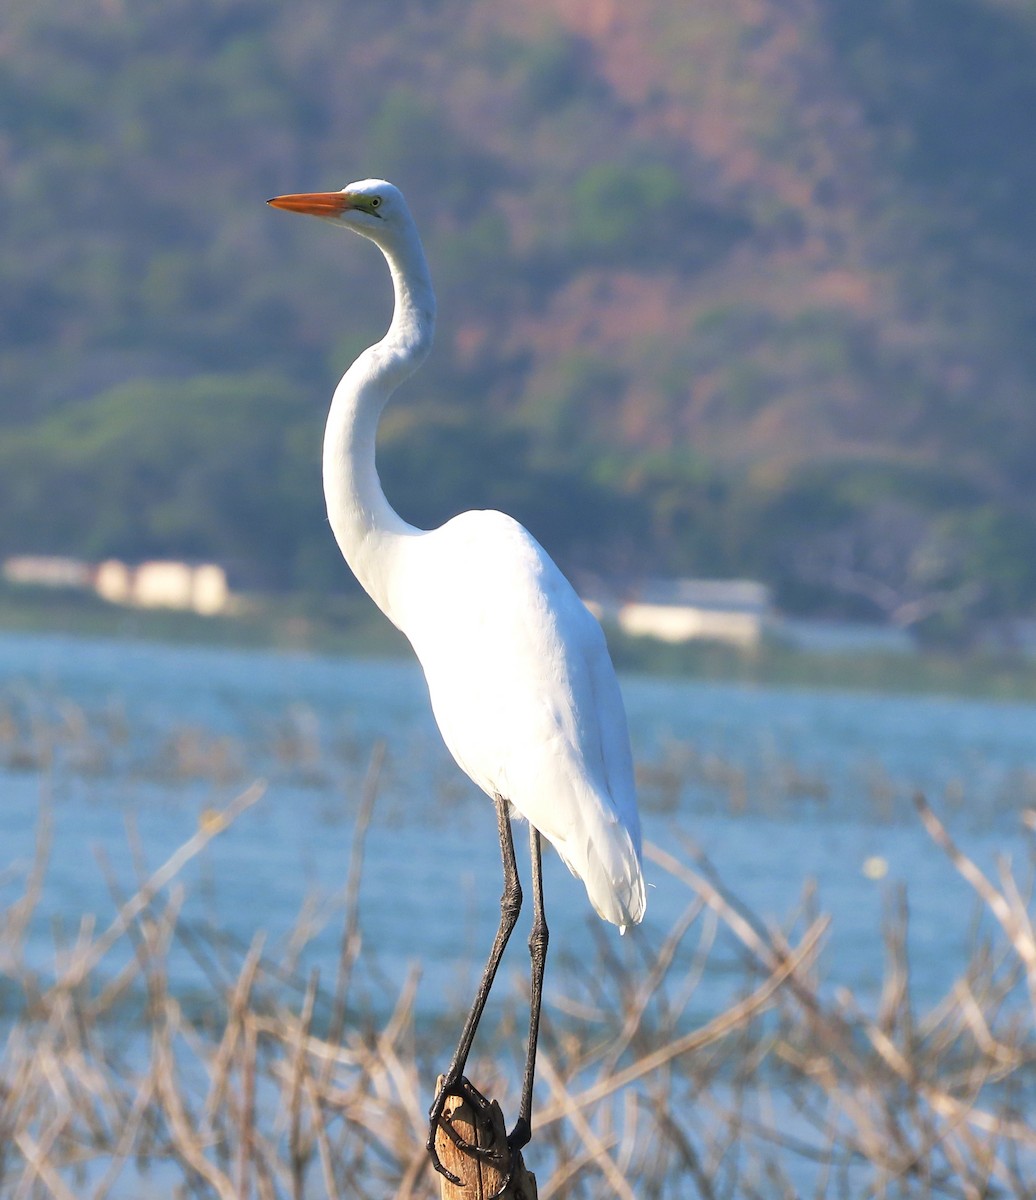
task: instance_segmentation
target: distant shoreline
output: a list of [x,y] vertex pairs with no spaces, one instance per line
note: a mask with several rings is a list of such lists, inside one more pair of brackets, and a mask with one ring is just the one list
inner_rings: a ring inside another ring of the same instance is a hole
[[[0,587],[0,630],[9,633],[63,633],[80,636],[276,650],[363,657],[407,657],[411,653],[405,640],[362,595],[323,597],[289,596],[264,599],[245,615],[205,617],[182,611],[117,607],[94,598],[47,590]],[[1036,662],[997,656],[925,651],[910,655],[881,652],[811,653],[768,642],[750,653],[717,643],[694,642],[672,645],[650,639],[629,637],[609,628],[609,642],[619,672],[792,688],[816,688],[909,694],[935,694],[1009,701],[1036,701]]]

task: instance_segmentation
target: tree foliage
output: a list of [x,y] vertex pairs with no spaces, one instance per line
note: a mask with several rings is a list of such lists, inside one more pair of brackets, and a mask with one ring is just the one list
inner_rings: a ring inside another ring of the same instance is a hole
[[826,0],[812,8],[733,3],[714,21],[667,0],[650,0],[613,28],[566,24],[545,4],[508,17],[464,0],[286,7],[269,0],[174,0],[166,4],[40,1],[12,5],[0,54],[4,215],[0,301],[0,551],[219,557],[262,586],[322,588],[346,583],[323,520],[318,471],[321,413],[340,370],[385,328],[391,301],[383,267],[371,247],[265,209],[265,197],[384,173],[404,186],[425,234],[442,304],[437,352],[388,414],[380,458],[388,490],[408,518],[430,524],[467,505],[508,507],[567,565],[619,573],[759,574],[795,609],[880,614],[864,588],[850,595],[846,562],[902,595],[969,588],[971,615],[1030,614],[1036,605],[1036,414],[1035,143],[1025,123],[1036,102],[1036,22],[1030,6],[982,0]]

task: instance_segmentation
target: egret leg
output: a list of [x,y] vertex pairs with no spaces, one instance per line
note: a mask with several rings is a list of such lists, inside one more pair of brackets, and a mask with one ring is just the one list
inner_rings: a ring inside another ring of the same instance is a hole
[[529,1038],[518,1119],[508,1139],[512,1152],[519,1150],[530,1142],[532,1134],[532,1099],[541,1010],[544,973],[549,936],[543,901],[541,847],[540,832],[530,824],[530,840],[534,912],[528,945],[531,959],[530,1010]]
[[[448,1122],[441,1121],[447,1096],[457,1092],[469,1098],[472,1090],[464,1085],[463,1071],[505,947],[518,918],[522,902],[522,891],[518,875],[507,802],[498,795],[493,797],[496,809],[504,879],[499,927],[470,1011],[466,1020],[453,1058],[429,1112],[430,1123],[427,1147],[435,1169],[458,1185],[460,1181],[442,1165],[435,1149],[435,1131],[441,1126],[451,1138],[461,1144]],[[465,1149],[477,1154],[477,1148],[464,1145]]]
[[532,1099],[541,1010],[544,973],[549,936],[543,902],[541,848],[540,832],[530,824],[530,838],[534,907],[533,923],[528,942],[531,959],[530,1012],[529,1038],[518,1119],[507,1140],[511,1160],[507,1172],[495,1193],[486,1200],[498,1200],[511,1184],[520,1156],[520,1151],[532,1138]]

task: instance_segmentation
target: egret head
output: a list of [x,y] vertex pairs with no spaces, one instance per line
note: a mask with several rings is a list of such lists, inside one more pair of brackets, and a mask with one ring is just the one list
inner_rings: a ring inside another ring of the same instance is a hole
[[321,192],[285,195],[273,198],[267,203],[282,209],[316,216],[344,226],[380,244],[392,239],[394,234],[412,225],[412,219],[402,193],[393,185],[380,179],[366,179],[349,185],[338,192]]

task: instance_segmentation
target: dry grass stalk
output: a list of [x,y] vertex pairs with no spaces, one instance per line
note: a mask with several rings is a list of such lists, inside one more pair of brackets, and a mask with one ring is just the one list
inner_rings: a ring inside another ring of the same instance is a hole
[[[1036,1141],[1023,1101],[1036,1062],[1033,928],[1023,891],[1005,863],[993,881],[961,851],[930,808],[920,803],[924,826],[997,924],[996,945],[977,944],[973,960],[939,1003],[918,1011],[911,987],[905,902],[891,905],[886,922],[887,971],[873,1015],[848,992],[823,985],[820,954],[831,921],[807,907],[795,938],[767,925],[746,907],[702,860],[648,847],[653,864],[691,892],[689,908],[654,948],[649,930],[621,949],[643,959],[633,970],[606,937],[597,940],[597,958],[549,1011],[533,1148],[542,1199],[778,1196],[1032,1197]],[[39,853],[20,899],[0,916],[0,950],[7,980],[6,1044],[0,1066],[0,1196],[29,1198],[142,1194],[149,1182],[161,1196],[433,1200],[439,1191],[422,1146],[432,1063],[441,1058],[437,1037],[414,1016],[418,971],[409,975],[388,1015],[366,1012],[360,1025],[346,1019],[365,963],[357,908],[363,844],[381,760],[372,762],[349,874],[337,979],[325,990],[314,972],[303,983],[294,967],[316,923],[309,919],[280,962],[266,957],[260,936],[225,967],[182,927],[177,872],[256,801],[260,789],[248,789],[140,884],[104,930],[84,918],[47,977],[26,964],[25,942],[45,877],[48,828],[42,821]],[[697,985],[731,941],[744,948],[750,965],[744,990],[707,1021],[691,1016]],[[169,958],[179,944],[207,966],[212,994],[203,1010],[189,1017],[169,981]],[[470,1069],[499,1093],[513,1090],[521,1048],[509,1043],[490,1046]]]

